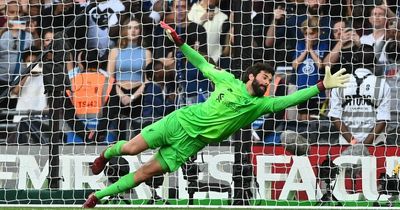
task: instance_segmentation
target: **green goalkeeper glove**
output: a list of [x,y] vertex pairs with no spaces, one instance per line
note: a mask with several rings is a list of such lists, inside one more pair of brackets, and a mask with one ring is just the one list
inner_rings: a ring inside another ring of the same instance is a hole
[[318,88],[322,91],[325,89],[328,89],[340,87],[346,87],[346,84],[349,82],[350,78],[350,74],[342,74],[347,71],[346,70],[345,68],[340,69],[339,71],[332,75],[329,66],[326,66],[325,69],[325,75],[324,80],[319,82],[318,84]]

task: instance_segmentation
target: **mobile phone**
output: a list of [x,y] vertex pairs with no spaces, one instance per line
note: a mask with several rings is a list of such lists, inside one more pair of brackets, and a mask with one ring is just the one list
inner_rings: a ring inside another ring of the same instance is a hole
[[352,20],[346,20],[344,21],[346,29],[345,30],[346,32],[353,29],[353,27]]
[[26,21],[24,20],[10,20],[9,23],[15,25],[26,25]]
[[345,31],[346,33],[352,31],[354,29],[350,28],[346,28]]

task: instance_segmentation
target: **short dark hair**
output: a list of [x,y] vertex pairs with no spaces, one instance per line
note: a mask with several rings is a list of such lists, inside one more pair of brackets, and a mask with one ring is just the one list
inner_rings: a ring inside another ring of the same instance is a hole
[[377,62],[376,57],[374,50],[374,47],[370,45],[362,44],[354,54],[352,60],[353,65],[357,68],[366,68],[372,70],[370,71],[374,71],[375,70],[375,66]]
[[255,76],[259,74],[262,70],[273,75],[271,76],[274,76],[275,72],[271,65],[267,63],[257,63],[247,68],[242,78],[242,80],[245,84],[248,80],[249,82],[249,75],[252,74]]
[[158,60],[155,60],[153,61],[146,66],[144,72],[145,72],[145,76],[148,80],[153,81],[154,70],[156,69],[156,66],[161,66],[162,69],[163,67],[164,66],[162,62]]
[[48,33],[51,33],[55,34],[54,30],[52,29],[45,29],[42,31],[42,35],[41,33],[42,37],[40,38],[45,39],[45,35]]

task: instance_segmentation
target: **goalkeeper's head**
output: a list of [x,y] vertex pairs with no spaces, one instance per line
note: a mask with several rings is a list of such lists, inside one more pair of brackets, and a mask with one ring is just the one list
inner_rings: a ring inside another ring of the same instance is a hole
[[242,81],[247,84],[246,85],[247,89],[250,94],[251,95],[259,97],[262,97],[266,91],[268,86],[271,82],[275,72],[271,65],[270,65],[266,63],[256,63],[256,64],[247,68],[242,78]]

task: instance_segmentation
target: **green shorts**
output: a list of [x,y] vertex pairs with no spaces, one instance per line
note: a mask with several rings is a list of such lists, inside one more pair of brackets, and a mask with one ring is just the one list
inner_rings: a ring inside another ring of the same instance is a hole
[[156,155],[157,160],[158,159],[162,158],[168,167],[170,172],[174,172],[192,156],[205,147],[207,144],[205,141],[191,137],[189,136],[178,121],[176,116],[176,112],[173,112],[160,120],[144,128],[141,133],[148,146],[152,149],[160,148]]

